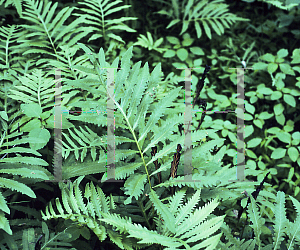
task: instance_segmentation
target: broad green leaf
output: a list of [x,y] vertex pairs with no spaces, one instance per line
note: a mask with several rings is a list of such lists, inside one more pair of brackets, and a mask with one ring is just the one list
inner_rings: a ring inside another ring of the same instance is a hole
[[257,89],[257,92],[265,95],[269,95],[273,93],[273,90],[269,88],[265,87]]
[[193,54],[198,55],[205,55],[204,51],[199,47],[191,47],[190,50]]
[[255,159],[258,157],[256,155],[252,150],[248,149],[246,151],[247,156],[249,156],[251,158]]
[[199,59],[194,60],[194,67],[200,67],[202,64],[202,59],[201,58]]
[[278,105],[277,103],[274,107],[274,111],[275,115],[278,115],[282,114],[283,110],[284,112],[284,107],[280,102]]
[[288,94],[284,94],[283,98],[286,103],[293,107],[297,106],[296,105],[296,102],[294,97],[293,96]]
[[186,47],[191,45],[194,41],[194,39],[189,37],[185,38],[182,42],[182,46],[185,46]]
[[178,57],[181,61],[185,61],[187,59],[188,55],[188,51],[186,49],[182,48],[178,50],[177,51],[177,55]]
[[281,58],[286,57],[288,54],[288,50],[286,49],[281,49],[277,52],[277,56]]
[[251,135],[254,131],[254,129],[252,125],[246,125],[244,129],[245,133],[245,138],[246,138]]
[[268,65],[268,64],[261,62],[257,62],[259,63],[254,63],[253,66],[253,70],[266,70]]
[[34,117],[39,118],[42,112],[42,109],[40,105],[36,103],[32,103],[28,104],[21,104],[21,109],[24,113],[25,114],[29,117]]
[[178,45],[179,43],[180,45],[180,40],[176,37],[171,36],[167,36],[166,38],[168,41],[169,42],[172,44]]
[[34,129],[30,131],[29,136],[30,137],[37,138],[39,138],[45,141],[42,143],[30,143],[30,145],[31,149],[38,150],[43,148],[48,142],[51,136],[49,131],[46,129],[38,128],[34,128]]
[[261,113],[260,113],[257,118],[260,119],[266,120],[271,118],[274,114],[273,113],[269,114],[269,113],[265,111]]
[[262,139],[260,138],[253,138],[255,139],[251,139],[247,144],[247,148],[251,148],[256,147],[261,143]]
[[279,65],[279,66],[281,70],[284,74],[295,75],[294,71],[293,70],[289,64],[282,63],[280,64]]
[[290,144],[291,142],[291,136],[290,134],[286,132],[281,131],[276,134],[279,140],[286,143]]
[[295,139],[300,140],[300,132],[296,131],[298,132],[294,132],[292,135],[292,138]]
[[293,147],[290,147],[288,150],[288,154],[290,158],[293,162],[296,162],[299,156],[299,152],[297,148]]
[[282,92],[278,91],[274,91],[271,95],[270,99],[273,100],[277,100],[281,98],[282,96]]
[[169,58],[174,57],[176,53],[174,52],[176,51],[170,49],[166,51],[163,56],[165,58]]
[[274,63],[270,63],[269,65],[268,63],[268,71],[270,74],[274,73],[277,69],[278,68],[278,64]]
[[273,159],[280,159],[284,157],[286,153],[287,150],[282,148],[277,148],[272,152],[271,157]]
[[254,115],[255,111],[255,106],[252,105],[247,102],[246,101],[245,106],[246,111]]
[[300,49],[294,49],[293,54],[291,57],[294,59],[291,61],[291,64],[295,64],[300,63]]
[[253,120],[253,116],[247,113],[245,113],[244,116],[244,120],[249,121]]
[[268,53],[266,54],[265,54],[262,56],[260,58],[265,61],[270,62],[274,62],[275,60],[275,56],[271,55],[273,54]]
[[263,125],[261,120],[256,119],[256,120],[253,121],[254,124],[261,129],[262,129]]
[[283,126],[285,123],[285,117],[283,113],[279,114],[281,115],[276,115],[275,118],[278,123]]
[[174,62],[176,63],[172,63],[172,66],[179,69],[185,69],[189,67],[185,64],[183,63]]
[[1,116],[4,120],[8,121],[8,117],[6,112],[4,111],[0,111],[0,118]]

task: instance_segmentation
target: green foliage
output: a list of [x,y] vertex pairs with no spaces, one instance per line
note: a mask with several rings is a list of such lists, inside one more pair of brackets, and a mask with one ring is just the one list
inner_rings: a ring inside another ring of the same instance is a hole
[[[182,27],[180,35],[184,33],[188,28],[191,22],[195,22],[194,23],[198,39],[202,36],[202,30],[200,26],[199,21],[202,24],[206,34],[209,39],[212,39],[211,32],[211,28],[220,36],[224,34],[225,28],[230,28],[229,24],[230,26],[237,21],[249,21],[251,20],[239,17],[231,13],[228,13],[228,5],[220,2],[224,1],[217,0],[209,2],[208,0],[200,1],[188,0],[190,1],[182,1],[186,4],[180,9],[178,5],[173,6],[173,8],[177,8],[174,13],[182,12],[183,16],[182,20],[178,17],[170,22],[167,28],[169,28],[178,23],[182,21]],[[157,12],[166,15],[173,17],[170,13],[165,10]]]
[[[290,196],[290,198],[297,211],[297,216],[294,222],[290,222],[286,217],[285,206],[285,195],[283,192],[279,191],[275,200],[275,205],[271,204],[267,204],[271,209],[271,214],[267,215],[271,219],[269,223],[269,227],[265,227],[265,220],[262,216],[263,211],[265,213],[267,211],[262,208],[267,205],[264,200],[261,200],[262,204],[259,212],[257,205],[254,198],[250,194],[251,202],[248,208],[248,214],[251,223],[250,227],[247,225],[244,231],[246,231],[246,228],[253,228],[254,234],[256,236],[254,240],[252,239],[246,241],[233,238],[230,232],[227,225],[222,226],[222,230],[228,240],[228,244],[220,243],[221,249],[256,249],[255,245],[262,249],[283,249],[283,242],[287,249],[294,249],[295,242],[299,242],[299,237],[295,235],[299,234],[300,227],[298,222],[300,217],[299,208],[300,204],[297,200]],[[265,241],[267,235],[272,235],[273,243]],[[285,240],[284,236],[287,236],[289,240]]]
[[[221,0],[211,1],[130,1],[83,1],[66,6],[48,1],[0,1],[1,13],[10,13],[16,22],[12,25],[0,27],[0,77],[1,81],[0,96],[1,151],[0,170],[0,218],[1,224],[0,249],[34,249],[38,237],[43,248],[80,249],[94,249],[96,245],[104,249],[136,249],[295,249],[300,246],[299,232],[300,158],[299,108],[300,84],[300,49],[296,47],[299,36],[299,1],[234,1],[229,4]],[[237,83],[237,67],[244,67],[245,115],[245,177],[258,182],[231,182],[236,179],[237,139],[236,129]],[[196,126],[204,110],[192,110],[190,128],[186,128],[186,105],[193,102],[185,85],[190,77],[177,68],[194,68],[191,73],[191,92],[195,92],[204,64],[212,66],[199,98],[207,100],[206,115],[199,131]],[[257,198],[253,199],[239,222],[235,212],[247,206],[247,193],[252,193],[268,172],[272,173]],[[59,106],[62,112],[61,146],[55,141],[55,152],[50,146],[57,133],[54,115]],[[187,148],[186,136],[177,128],[183,124],[185,132],[191,131],[191,156]],[[108,120],[114,124],[114,150],[110,148]],[[113,161],[115,168],[111,178],[108,167],[110,151],[114,151]],[[53,195],[47,200],[38,192],[43,188]],[[112,178],[124,183],[121,189],[107,180]],[[42,203],[42,217],[35,207],[34,199]],[[157,13],[172,19],[165,21],[157,18]],[[114,121],[109,115],[108,110],[114,110]],[[17,11],[4,9],[11,4]],[[61,102],[52,107],[60,94]],[[178,144],[182,145],[184,152],[178,152]],[[157,152],[152,156],[152,148],[157,146]],[[49,185],[43,180],[58,181]],[[172,169],[177,158],[176,172]],[[24,206],[27,196],[32,199]],[[55,206],[48,200],[55,198]],[[20,220],[16,211],[23,213]],[[68,179],[79,177],[73,182]],[[4,17],[0,23],[7,22]]]
[[[66,7],[54,16],[58,3],[51,4],[53,3],[44,4],[43,1],[25,0],[25,9],[22,13],[22,18],[32,24],[30,25],[22,25],[27,31],[20,41],[22,41],[22,47],[21,51],[23,55],[34,53],[39,53],[43,54],[45,53],[50,55],[57,54],[57,50],[61,48],[62,45],[72,46],[81,38],[92,32],[91,28],[87,29],[79,28],[78,26],[86,21],[84,15],[78,18],[68,25],[64,25],[67,18],[69,18],[74,8]],[[71,36],[75,32],[79,34],[71,39]],[[24,47],[31,48],[25,50]]]
[[[120,42],[125,43],[120,36],[113,33],[112,30],[119,31],[136,32],[135,30],[129,27],[122,22],[130,20],[135,20],[138,18],[132,17],[123,17],[115,19],[109,19],[108,15],[109,17],[113,13],[115,13],[130,7],[130,5],[124,5],[117,7],[115,6],[122,2],[122,0],[113,1],[109,0],[83,0],[86,2],[79,2],[79,4],[87,6],[89,8],[84,8],[80,7],[80,11],[84,11],[85,13],[86,19],[84,23],[89,26],[84,27],[83,30],[92,29],[94,34],[90,37],[88,41],[94,40],[103,37],[105,40],[110,41],[114,39]],[[83,16],[77,13],[76,16]]]
[[161,45],[162,41],[163,43],[163,38],[161,38],[154,43],[153,40],[151,33],[147,32],[147,37],[143,36],[145,35],[140,35],[139,39],[138,37],[138,42],[134,43],[134,45],[139,45],[143,47],[148,48],[148,50],[152,50],[152,49],[157,51],[161,53],[164,51],[168,50],[166,49],[157,48]]
[[[224,216],[214,217],[204,222],[205,218],[217,207],[218,202],[215,200],[198,209],[194,209],[196,204],[199,202],[200,188],[184,206],[181,203],[187,189],[182,189],[172,197],[167,205],[160,200],[155,191],[151,189],[149,197],[158,213],[160,220],[156,219],[157,228],[157,232],[148,230],[139,224],[133,224],[130,218],[122,218],[118,215],[111,212],[116,206],[111,195],[110,199],[105,196],[101,188],[95,186],[91,183],[86,185],[84,196],[87,200],[87,203],[84,202],[82,194],[79,188],[79,183],[85,177],[81,176],[71,185],[69,190],[66,186],[62,189],[62,203],[56,198],[56,206],[59,214],[55,212],[51,204],[46,209],[46,214],[42,213],[43,219],[47,220],[53,218],[62,218],[80,222],[82,225],[86,225],[103,241],[109,234],[110,240],[123,249],[128,244],[138,244],[146,245],[156,243],[171,248],[183,246],[187,247],[193,243],[202,240],[202,242],[190,248],[193,249],[200,249],[204,247],[215,248],[222,234],[219,234],[205,240],[204,239],[216,232],[221,226],[223,222]],[[113,227],[108,229],[101,223],[104,222]]]
[[[36,181],[49,180],[49,178],[43,170],[43,168],[37,166],[48,166],[47,162],[41,159],[33,157],[23,157],[18,153],[26,153],[38,156],[42,155],[35,150],[31,148],[17,146],[22,144],[39,142],[37,138],[32,137],[17,139],[10,141],[8,141],[15,137],[24,134],[16,132],[7,135],[7,130],[4,131],[1,131],[2,135],[0,143],[1,153],[5,155],[0,159],[1,166],[0,171],[2,177],[0,177],[0,217],[1,221],[0,228],[10,235],[13,233],[10,227],[9,222],[6,217],[4,213],[10,214],[10,210],[5,199],[6,194],[2,194],[2,188],[10,189],[10,190],[19,192],[28,196],[32,198],[36,198],[36,196],[32,189],[25,184],[24,184],[22,180],[15,180],[11,179],[10,175],[16,176],[20,175],[24,178],[32,178]],[[17,155],[14,157],[5,157],[10,153],[14,153]],[[7,123],[4,121],[8,119],[3,119],[3,123],[8,127]],[[14,146],[9,149],[2,149],[9,146]],[[24,164],[25,166],[21,165]]]
[[[0,241],[0,245],[2,249],[6,249],[3,243],[7,243],[8,249],[19,249],[18,246],[22,247],[22,249],[27,250],[43,249],[43,248],[47,247],[47,249],[54,249],[58,247],[65,247],[62,249],[70,249],[74,250],[77,248],[72,248],[72,245],[68,241],[73,238],[71,229],[73,225],[70,226],[63,231],[55,235],[54,233],[50,233],[47,224],[44,222],[42,222],[42,232],[41,236],[37,238],[35,234],[35,229],[31,228],[24,230],[22,235],[13,235],[13,236],[5,234],[5,240]],[[44,235],[46,237],[39,238]],[[40,244],[40,248],[36,247]],[[68,230],[68,233],[64,232]]]

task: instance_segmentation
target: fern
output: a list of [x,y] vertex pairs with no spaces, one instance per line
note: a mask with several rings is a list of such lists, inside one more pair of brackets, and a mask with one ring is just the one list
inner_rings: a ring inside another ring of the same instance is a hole
[[[122,238],[120,234],[116,235],[116,232],[112,228],[108,228],[104,227],[104,223],[99,220],[103,218],[102,213],[108,213],[116,207],[112,198],[113,197],[108,198],[106,197],[100,187],[95,188],[94,183],[86,184],[84,196],[88,202],[86,205],[84,201],[81,192],[79,185],[82,180],[85,176],[81,176],[72,184],[68,188],[66,184],[60,183],[62,190],[62,204],[57,197],[56,202],[56,206],[59,213],[55,212],[51,203],[49,205],[46,209],[45,213],[42,212],[42,219],[47,220],[53,218],[58,218],[71,219],[72,221],[79,222],[84,225],[88,226],[98,237],[102,242],[107,236],[108,233],[113,242],[117,241],[113,239]],[[122,237],[126,244],[133,244],[130,240],[126,243],[125,237]],[[122,241],[118,240],[119,241],[117,245],[124,247]]]
[[[72,237],[72,232],[70,229],[74,228],[74,225],[71,225],[62,231],[56,234],[54,233],[50,233],[47,224],[44,222],[42,222],[42,231],[37,230],[33,228],[23,230],[22,234],[18,233],[12,236],[6,234],[4,239],[0,239],[0,245],[1,249],[6,249],[4,250],[13,249],[21,249],[20,246],[24,250],[43,249],[47,246],[47,249],[55,249],[58,247],[62,247],[59,249],[69,249],[74,250],[77,248],[72,248],[72,244],[68,243]],[[36,232],[43,233],[36,237]]]
[[0,62],[1,60],[0,68],[5,69],[3,68],[9,69],[11,65],[14,65],[13,61],[17,61],[17,57],[16,55],[18,51],[12,49],[13,43],[15,46],[17,39],[20,35],[20,31],[21,31],[20,27],[19,27],[15,25],[11,25],[13,26],[5,27],[0,27],[0,33],[1,41],[0,45],[1,53]]
[[5,8],[7,8],[7,6],[11,4],[16,7],[17,11],[20,16],[22,16],[22,1],[24,0],[0,0],[0,5],[3,5],[4,1],[5,3]]
[[271,5],[275,6],[280,9],[287,10],[288,10],[288,11],[294,7],[299,5],[299,3],[292,3],[291,1],[289,4],[287,0],[285,6],[282,1],[276,0],[263,0],[263,2],[264,2]]
[[285,211],[285,195],[283,192],[279,191],[277,194],[277,202],[274,209],[275,219],[275,227],[274,225],[275,234],[273,238],[274,243],[273,245],[275,250],[278,249],[280,249],[280,244],[283,240],[284,233],[287,225],[286,226],[287,221]]
[[[192,244],[191,249],[200,249],[206,247],[214,248],[218,243],[218,239],[222,236],[219,234],[205,240],[219,229],[223,222],[224,216],[215,217],[205,220],[208,215],[216,208],[218,204],[216,200],[213,201],[200,209],[195,209],[195,205],[199,202],[200,190],[197,191],[189,202],[181,206],[181,201],[187,189],[182,189],[173,196],[168,205],[163,204],[153,190],[150,191],[150,199],[162,220],[155,220],[158,227],[158,232],[162,232],[161,234],[147,229],[138,224],[132,224],[130,217],[122,218],[117,214],[111,212],[115,207],[112,197],[106,198],[100,187],[96,189],[92,183],[86,185],[84,196],[87,200],[87,203],[84,202],[79,186],[80,181],[84,178],[81,176],[68,189],[66,186],[62,188],[62,203],[56,198],[56,206],[59,213],[55,212],[51,204],[46,209],[45,215],[42,211],[43,219],[47,220],[53,218],[62,218],[80,222],[80,223],[88,226],[102,241],[106,238],[108,233],[112,241],[123,248],[122,240],[117,242],[116,238],[125,239],[124,234],[137,239],[131,243],[138,242],[138,244],[161,244],[169,249],[177,249],[181,246],[187,247]],[[106,223],[113,226],[113,230],[104,228],[102,222]],[[119,236],[116,231],[121,231]],[[169,237],[171,233],[174,237]],[[197,244],[194,243],[203,241]]]
[[[80,38],[84,37],[89,33],[93,31],[91,28],[83,28],[78,26],[85,22],[85,17],[82,16],[74,20],[73,22],[66,26],[64,24],[68,17],[69,18],[74,8],[66,7],[59,12],[55,13],[58,3],[48,2],[46,6],[43,1],[25,0],[24,2],[25,9],[23,12],[21,17],[33,25],[20,25],[27,30],[27,34],[26,34],[18,40],[23,46],[27,46],[29,49],[23,50],[23,55],[34,53],[53,55],[57,56],[57,50],[62,46],[68,45],[71,48]],[[71,35],[76,32],[76,36],[72,38]],[[41,62],[37,62],[38,65]]]
[[[24,147],[20,147],[21,144],[39,142],[39,139],[31,137],[25,138],[20,138],[20,136],[24,133],[16,132],[8,134],[6,129],[2,134],[0,143],[1,153],[5,155],[0,159],[1,166],[0,167],[0,172],[3,176],[0,179],[0,187],[9,189],[13,191],[15,190],[32,198],[36,198],[34,193],[31,188],[30,188],[21,181],[17,181],[7,177],[6,175],[15,175],[13,176],[21,175],[22,177],[29,178],[44,180],[49,180],[49,177],[45,173],[42,167],[36,167],[39,165],[45,166],[49,165],[43,160],[38,158],[33,157],[23,156],[17,153],[25,154],[23,153],[35,154],[33,155],[42,156],[35,150]],[[10,210],[7,205],[7,204],[5,199],[0,189],[0,228],[6,232],[11,235],[12,233],[9,223],[5,216],[4,212],[9,214]],[[14,153],[17,155],[14,157],[6,157],[8,153]],[[27,166],[25,167],[21,164],[30,164],[33,166]],[[20,139],[12,139],[18,135]],[[13,148],[7,148],[11,146]],[[7,149],[3,149],[4,146]],[[8,125],[6,124],[6,125],[8,129]]]
[[[27,132],[31,131],[33,126],[41,128],[46,126],[49,127],[54,128],[54,115],[52,114],[52,110],[46,110],[50,107],[53,107],[53,94],[55,91],[53,88],[54,82],[52,78],[44,79],[42,70],[34,70],[32,75],[28,74],[18,78],[21,82],[20,86],[16,86],[10,90],[9,97],[15,100],[19,100],[25,102],[20,106],[25,115],[18,121],[22,127],[22,130]],[[63,128],[67,128],[72,125],[63,117]],[[22,125],[26,123],[25,127]]]
[[[120,0],[115,1],[105,0],[84,0],[84,2],[79,2],[79,4],[89,7],[90,8],[80,8],[80,10],[85,12],[86,19],[85,23],[90,25],[88,27],[93,29],[94,34],[90,37],[88,41],[94,40],[103,37],[107,42],[109,39],[113,39],[123,43],[125,43],[121,37],[117,35],[112,32],[114,30],[132,32],[137,32],[133,29],[132,29],[122,22],[130,20],[135,20],[138,18],[132,17],[123,17],[115,19],[109,19],[109,17],[112,13],[116,13],[122,10],[130,7],[130,5],[124,5],[117,7],[113,7],[123,2]],[[77,13],[76,16],[83,16]]]
[[[191,22],[195,22],[194,23],[198,39],[202,36],[202,30],[200,26],[199,22],[201,22],[208,38],[211,39],[212,37],[211,32],[211,28],[215,32],[220,36],[224,34],[225,28],[230,28],[229,24],[230,26],[237,21],[251,21],[248,19],[238,17],[234,14],[228,12],[228,5],[222,0],[218,0],[210,1],[206,0],[196,1],[192,0],[188,0],[188,1],[185,7],[182,7],[183,18],[181,19],[177,18],[170,22],[166,29],[171,27],[180,22],[183,23],[180,35],[184,33],[188,28]],[[165,12],[157,12],[163,14]]]
[[163,48],[159,48],[163,41],[163,37],[154,42],[152,36],[150,32],[147,32],[147,37],[143,35],[139,35],[141,36],[138,38],[138,42],[137,42],[132,45],[139,45],[143,47],[148,48],[148,50],[152,50],[152,49],[157,51],[161,53],[167,50],[168,49]]
[[[265,233],[270,230],[266,228],[265,220],[262,216],[261,212],[258,211],[257,204],[254,198],[250,194],[251,202],[248,208],[248,215],[252,224],[251,227],[254,231],[256,237],[245,241],[245,239],[241,240],[233,238],[231,234],[230,234],[226,225],[222,227],[222,230],[226,236],[228,242],[226,243],[227,249],[247,249],[252,250],[257,249],[256,246],[260,249],[283,249],[283,245],[285,245],[286,249],[293,249],[296,240],[299,246],[299,236],[296,236],[300,230],[299,222],[300,216],[300,203],[293,197],[289,196],[293,203],[295,207],[297,212],[297,216],[294,223],[290,222],[286,217],[285,208],[285,195],[282,191],[278,191],[275,200],[276,201],[275,206],[271,206],[271,209],[275,217],[276,218],[271,220],[272,226],[273,243],[270,244],[265,241],[261,241]],[[219,243],[223,250],[225,246],[224,243]],[[261,203],[264,205],[265,201],[261,199]],[[289,237],[288,241],[284,238]],[[246,244],[249,247],[245,248]],[[232,248],[228,246],[233,245]]]

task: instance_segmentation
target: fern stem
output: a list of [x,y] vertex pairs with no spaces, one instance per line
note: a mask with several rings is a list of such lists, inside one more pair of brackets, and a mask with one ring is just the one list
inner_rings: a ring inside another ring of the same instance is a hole
[[150,224],[149,220],[147,216],[143,205],[141,201],[137,200],[137,202],[139,206],[141,209],[143,215],[149,228],[152,229],[151,225]]
[[[125,119],[129,129],[133,136],[136,143],[141,156],[143,162],[145,167],[145,169],[147,176],[149,184],[150,189],[152,189],[150,178],[150,177],[145,161],[144,157],[137,139],[134,131],[124,111],[117,101],[113,98],[109,92],[108,90],[107,92],[110,97],[114,102],[121,112]],[[99,75],[102,82],[102,83],[104,82],[101,76],[102,75]]]

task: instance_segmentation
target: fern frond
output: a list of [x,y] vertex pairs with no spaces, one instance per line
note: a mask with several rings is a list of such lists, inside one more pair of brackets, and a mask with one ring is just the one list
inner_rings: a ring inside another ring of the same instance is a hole
[[22,2],[25,0],[0,0],[0,5],[2,5],[5,1],[5,8],[9,7],[7,6],[11,4],[16,7],[17,11],[20,17],[21,15],[22,17]]
[[79,8],[87,14],[82,15],[77,13],[73,15],[80,16],[85,16],[85,23],[89,25],[88,27],[93,29],[94,34],[90,37],[88,41],[94,40],[102,37],[106,40],[113,39],[123,43],[125,43],[121,37],[111,32],[113,30],[123,30],[129,32],[136,32],[136,30],[132,29],[122,22],[130,20],[135,20],[138,18],[132,17],[120,17],[122,18],[108,20],[108,16],[114,13],[121,11],[121,10],[129,8],[132,5],[126,5],[115,7],[114,6],[123,2],[120,0],[113,1],[107,0],[84,0],[84,2],[79,2],[79,4],[87,6],[89,8]]
[[[36,179],[49,180],[49,178],[43,171],[37,170],[33,170],[26,168],[15,168],[17,169],[9,168],[6,169],[2,164],[1,170],[0,168],[0,173],[5,174],[20,175],[27,178],[32,178]],[[11,189],[26,195],[32,198],[36,198],[36,196],[32,189],[27,186],[20,181],[13,180],[6,178],[0,177],[0,186],[4,188]],[[0,222],[1,220],[0,226],[7,234],[13,235],[8,222],[3,212],[10,213],[10,210],[7,205],[6,201],[3,196],[1,191],[0,194]],[[1,159],[0,162],[6,162],[4,161],[14,163],[19,162],[26,163],[26,159],[21,159],[25,157],[16,157],[8,159],[10,160],[5,159]],[[31,158],[30,164],[38,163],[39,158]],[[26,157],[27,159],[31,157]]]
[[[22,131],[29,132],[33,129],[32,126],[41,128],[45,126],[44,122],[46,122],[48,126],[54,128],[54,119],[53,110],[44,110],[50,107],[53,107],[53,95],[55,91],[53,87],[54,83],[53,79],[47,78],[46,80],[41,70],[35,70],[30,74],[26,74],[20,77],[21,85],[15,86],[10,91],[9,97],[15,100],[20,100],[24,102],[21,106],[22,110],[26,115],[27,117],[23,116],[19,122],[21,127],[27,121],[29,116],[31,118],[29,123],[22,127]],[[68,128],[73,126],[70,122],[69,123],[63,115],[62,120],[62,124],[63,128]],[[45,121],[41,122],[41,118]]]
[[186,192],[185,188],[174,195],[169,202],[170,207],[163,204],[158,198],[153,190],[151,189],[150,198],[153,203],[154,207],[162,216],[163,222],[163,226],[166,230],[162,231],[166,235],[168,235],[168,231],[174,233],[174,238],[178,240],[183,246],[187,247],[186,244],[196,242],[203,240],[200,244],[195,245],[190,249],[200,249],[203,247],[208,246],[212,249],[217,245],[220,238],[221,234],[216,235],[209,238],[205,240],[209,236],[217,231],[221,226],[223,222],[225,216],[215,217],[213,219],[207,220],[203,222],[210,213],[216,208],[218,204],[215,200],[201,208],[194,210],[196,205],[199,201],[201,189],[196,191],[192,198],[183,206],[179,205],[174,217],[173,213],[171,213],[170,208],[175,209],[173,200],[181,199],[182,195]]
[[281,243],[284,239],[286,224],[287,222],[285,210],[285,195],[282,191],[278,191],[276,199],[276,204],[273,212],[275,216],[275,222],[274,220],[275,226],[274,225],[275,234],[273,238],[274,244],[273,242],[274,250],[275,250],[279,249]]
[[0,35],[1,39],[0,46],[0,68],[3,69],[5,68],[8,69],[12,66],[14,66],[14,61],[18,61],[17,60],[15,55],[17,54],[17,48],[13,49],[13,45],[17,40],[17,39],[20,35],[20,27],[19,27],[15,25],[11,25],[13,26],[4,27],[4,26],[0,27]]
[[254,225],[250,225],[254,230],[255,235],[258,246],[261,247],[261,242],[260,237],[261,233],[261,229],[265,222],[265,219],[261,217],[261,216],[257,208],[255,200],[250,193],[251,202],[248,209],[248,215],[250,219],[250,220],[253,224]]
[[136,199],[142,194],[144,187],[144,185],[147,180],[147,176],[145,173],[144,175],[138,174],[134,174],[127,179],[124,185],[125,189],[125,194],[129,195],[130,197],[127,198],[124,202],[125,205],[131,203],[132,196],[133,197],[137,198]]
[[[79,159],[79,151],[81,151],[80,159],[82,163],[85,158],[87,154],[88,150],[91,150],[91,155],[94,162],[97,156],[97,148],[99,149],[100,147],[105,146],[107,142],[105,137],[100,137],[94,132],[85,125],[85,130],[79,125],[80,131],[74,127],[74,132],[68,128],[69,135],[63,132],[62,133],[67,141],[68,145],[65,141],[62,141],[63,148],[62,151],[62,157],[67,158],[72,150],[75,154],[76,161]],[[115,136],[115,145],[117,145],[126,142],[135,142],[128,138],[120,136]],[[119,157],[117,152],[116,163],[119,159],[123,158]],[[80,145],[76,145],[75,143],[76,142]],[[130,152],[126,152],[127,154]]]
[[300,244],[300,239],[299,235],[300,229],[300,205],[299,201],[292,197],[292,196],[288,196],[290,197],[297,212],[297,216],[294,222],[295,223],[289,222],[286,228],[287,232],[287,235],[289,235],[289,240],[287,246],[288,249],[293,249],[295,241],[299,246]]
[[[67,26],[63,25],[70,16],[75,7],[66,7],[58,13],[55,13],[58,3],[54,3],[50,2],[47,5],[41,1],[25,0],[25,8],[22,17],[34,25],[23,25],[21,26],[29,31],[19,42],[22,42],[24,47],[25,45],[31,48],[26,50],[22,54],[37,53],[45,53],[50,55],[57,54],[57,49],[61,46],[65,45],[72,46],[82,37],[93,31],[90,27],[84,29],[77,27],[84,22],[84,16],[79,17]],[[71,35],[76,32],[80,34],[72,38]]]
[[19,78],[22,84],[21,86],[15,86],[15,88],[11,90],[10,98],[23,101],[25,103],[37,103],[40,107],[45,108],[53,106],[53,95],[55,91],[53,88],[54,83],[53,79],[44,79],[43,76],[44,75],[41,70],[34,70],[32,75],[28,74]]
[[141,34],[140,35],[139,39],[138,37],[138,42],[137,42],[132,45],[139,45],[148,49],[148,50],[152,50],[152,49],[157,51],[161,53],[167,50],[166,48],[159,48],[159,47],[163,41],[163,37],[162,37],[154,42],[152,36],[150,32],[147,32],[147,37]]
[[[194,21],[195,28],[197,33],[197,37],[200,38],[202,34],[202,30],[200,26],[199,22],[201,22],[205,31],[206,35],[211,39],[212,37],[211,32],[211,28],[219,35],[224,34],[224,27],[228,28],[237,21],[251,21],[248,19],[238,17],[234,14],[228,12],[228,5],[220,2],[225,2],[222,0],[216,0],[212,1],[204,0],[199,1],[189,0],[185,8],[184,14],[182,22],[183,23],[182,28],[180,35],[184,33],[188,28],[190,23]],[[171,27],[180,21],[180,19],[176,19],[171,21],[167,28]]]
[[[45,212],[41,212],[43,220],[48,220],[54,218],[59,218],[70,219],[75,222],[79,222],[83,225],[85,225],[93,231],[101,241],[105,240],[108,234],[112,241],[122,248],[127,244],[131,246],[136,245],[135,241],[126,239],[123,234],[121,235],[111,228],[104,226],[104,222],[100,220],[114,215],[110,215],[111,210],[117,208],[111,196],[107,198],[99,186],[95,187],[92,182],[86,185],[84,195],[82,195],[79,185],[84,176],[77,178],[75,182],[70,184],[70,187],[68,184],[60,183],[60,185],[62,192],[62,204],[58,197],[55,202],[56,203],[57,211],[55,211],[51,202],[46,208]],[[129,222],[131,225],[131,218],[127,219],[121,219],[118,214],[116,217],[119,220],[115,220],[119,226],[118,228],[122,228],[121,233],[125,231],[122,224]],[[83,199],[87,199],[87,202]]]
[[274,6],[275,6],[280,9],[286,10],[290,11],[289,10],[292,8],[299,5],[299,3],[292,3],[292,2],[287,5],[285,5],[281,2],[277,0],[263,0],[263,2],[270,4]]

